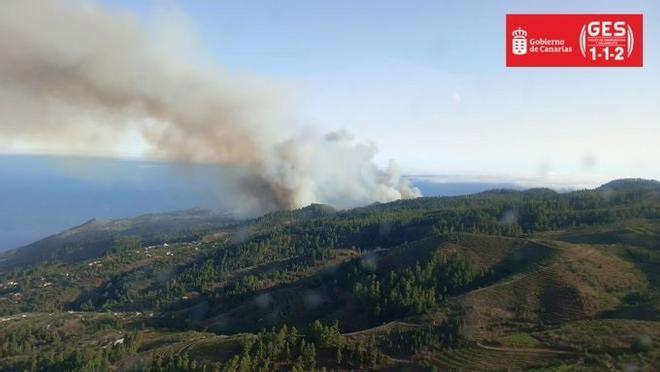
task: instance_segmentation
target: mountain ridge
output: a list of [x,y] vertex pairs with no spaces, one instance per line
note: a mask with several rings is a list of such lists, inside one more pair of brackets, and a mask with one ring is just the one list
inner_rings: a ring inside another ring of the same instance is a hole
[[96,257],[106,253],[115,244],[118,239],[130,237],[138,237],[146,243],[156,244],[161,242],[152,236],[170,232],[172,240],[185,239],[202,234],[206,231],[240,221],[231,213],[198,208],[193,208],[187,210],[162,213],[152,213],[144,214],[131,218],[126,218],[111,220],[102,220],[94,218],[74,227],[46,237],[28,245],[10,250],[0,255],[0,270],[7,269],[14,265],[31,264],[44,260],[59,260],[65,262],[74,262]]
[[[15,264],[24,264],[36,259],[60,259],[65,261],[69,259],[82,260],[102,254],[109,249],[116,239],[129,236],[145,237],[149,242],[148,236],[168,229],[177,229],[170,224],[175,220],[183,224],[178,229],[194,228],[211,230],[211,228],[241,222],[231,211],[222,211],[199,208],[192,208],[186,210],[161,213],[147,213],[131,218],[125,218],[105,221],[94,218],[79,225],[39,240],[33,243],[7,251],[0,255],[0,270],[5,269]],[[322,218],[352,211],[367,211],[371,209],[387,208],[398,203],[408,203],[407,199],[388,203],[379,203],[347,210],[338,210],[327,204],[312,203],[308,206],[290,211],[279,211],[256,218],[266,218],[284,215],[299,219]],[[519,196],[540,196],[571,195],[582,191],[559,193],[547,188],[532,188],[524,190],[495,189],[462,196],[435,196],[410,199],[411,203],[418,199],[441,200],[461,200],[467,198],[494,195]],[[660,191],[660,181],[645,179],[616,179],[591,190],[603,192],[620,192],[637,190],[650,191]],[[106,236],[100,239],[83,238],[87,244],[91,244],[95,247],[91,252],[74,255],[67,253],[58,258],[58,254],[64,245],[74,243],[63,238],[88,233],[100,233],[106,230]],[[52,249],[54,252],[44,252],[44,249]],[[158,227],[159,221],[165,224]]]

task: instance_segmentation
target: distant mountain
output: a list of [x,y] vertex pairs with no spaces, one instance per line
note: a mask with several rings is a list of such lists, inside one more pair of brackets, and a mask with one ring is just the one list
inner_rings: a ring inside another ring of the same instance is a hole
[[118,239],[129,237],[138,237],[145,245],[162,243],[166,240],[170,241],[189,240],[202,235],[207,231],[238,222],[231,214],[197,208],[184,211],[154,214],[147,214],[132,218],[105,221],[94,219],[88,221],[83,224],[17,249],[11,250],[0,256],[0,270],[19,265],[32,264],[47,260],[55,260],[70,263],[97,257],[104,254],[115,245]]
[[602,185],[596,189],[602,191],[621,191],[644,190],[656,190],[660,189],[660,182],[656,180],[652,180],[635,178],[630,178],[626,179],[617,179]]

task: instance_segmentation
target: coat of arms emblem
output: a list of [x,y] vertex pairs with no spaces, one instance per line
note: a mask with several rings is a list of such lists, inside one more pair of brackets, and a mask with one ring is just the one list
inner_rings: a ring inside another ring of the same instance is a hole
[[512,51],[514,55],[523,55],[527,54],[527,32],[519,27],[518,29],[512,32],[513,39],[512,40]]

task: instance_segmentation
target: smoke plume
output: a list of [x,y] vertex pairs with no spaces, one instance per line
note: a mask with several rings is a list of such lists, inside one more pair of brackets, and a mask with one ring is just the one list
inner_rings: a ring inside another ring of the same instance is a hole
[[174,16],[153,29],[146,29],[130,14],[79,0],[5,0],[0,5],[0,144],[5,151],[19,151],[23,148],[49,153],[91,156],[118,156],[139,147],[146,157],[170,161],[218,164],[236,169],[225,182],[232,187],[236,206],[253,212],[304,206],[312,202],[323,202],[342,207],[417,196],[419,192],[402,179],[394,162],[382,170],[372,162],[376,149],[372,146],[355,144],[348,134],[340,131],[323,135],[312,129],[303,129],[295,118],[290,90],[283,84],[260,78],[225,72],[200,53],[184,22]]

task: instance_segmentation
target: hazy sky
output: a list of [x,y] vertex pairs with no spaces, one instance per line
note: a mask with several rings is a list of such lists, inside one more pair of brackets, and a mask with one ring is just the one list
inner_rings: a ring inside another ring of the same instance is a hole
[[[660,81],[658,58],[660,5],[657,1],[588,0],[567,2],[554,0],[404,1],[311,1],[307,0],[267,1],[101,1],[105,4],[134,13],[147,28],[160,18],[174,14],[187,20],[204,50],[216,64],[233,73],[263,76],[293,86],[302,116],[310,125],[349,130],[359,140],[377,143],[379,163],[396,158],[405,172],[543,178],[549,182],[588,184],[615,177],[637,177],[660,178]],[[645,27],[644,69],[508,69],[504,67],[504,14],[518,12],[643,12]]]

